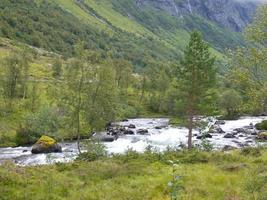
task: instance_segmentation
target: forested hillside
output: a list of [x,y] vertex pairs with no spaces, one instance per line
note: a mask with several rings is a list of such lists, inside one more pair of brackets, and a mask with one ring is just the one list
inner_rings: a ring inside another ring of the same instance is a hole
[[209,20],[198,14],[186,14],[182,17],[174,16],[163,10],[158,10],[149,6],[145,6],[141,9],[135,1],[109,1],[103,0],[99,1],[89,0],[82,1],[70,0],[61,1],[61,0],[46,1],[36,0],[35,1],[25,0],[17,2],[15,1],[3,0],[1,3],[0,12],[1,36],[27,43],[28,44],[68,56],[73,55],[73,45],[80,40],[85,41],[88,48],[98,51],[105,57],[111,55],[116,58],[122,57],[132,62],[136,68],[141,68],[147,64],[148,57],[161,61],[174,61],[179,57],[189,38],[189,32],[195,29],[201,31],[206,39],[214,49],[224,53],[226,48],[233,48],[239,45],[245,45],[241,35],[229,29],[220,26],[214,21]]

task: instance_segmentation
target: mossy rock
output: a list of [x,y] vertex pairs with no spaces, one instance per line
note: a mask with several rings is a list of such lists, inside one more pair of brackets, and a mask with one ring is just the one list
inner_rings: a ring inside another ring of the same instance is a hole
[[257,138],[261,140],[267,140],[267,132],[262,132],[258,134]]
[[258,123],[255,125],[258,130],[267,130],[267,120],[265,120],[260,123]]
[[33,145],[31,153],[32,152],[34,154],[45,153],[49,153],[56,152],[54,153],[62,152],[62,147],[58,144],[57,143],[53,138],[44,135]]

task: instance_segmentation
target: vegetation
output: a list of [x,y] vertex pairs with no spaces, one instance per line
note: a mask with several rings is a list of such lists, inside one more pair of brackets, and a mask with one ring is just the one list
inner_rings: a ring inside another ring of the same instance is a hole
[[[136,200],[157,199],[184,199],[267,200],[267,150],[262,147],[250,148],[227,152],[214,151],[213,147],[204,137],[198,148],[193,148],[192,139],[193,120],[195,115],[222,115],[223,118],[232,119],[244,114],[262,115],[267,113],[267,51],[266,47],[267,5],[260,8],[254,22],[245,30],[246,41],[238,34],[223,29],[197,16],[191,15],[180,21],[164,12],[145,7],[138,11],[135,4],[127,0],[85,0],[81,1],[67,0],[1,0],[0,10],[0,146],[32,145],[36,142],[53,144],[58,140],[78,140],[79,157],[72,163],[22,167],[9,162],[0,163],[0,200],[15,199],[19,200],[68,199],[105,199],[109,200],[132,199]],[[90,138],[93,132],[103,130],[108,122],[138,116],[164,116],[173,117],[172,124],[189,127],[188,149],[167,149],[163,152],[159,152],[150,147],[142,154],[130,150],[122,155],[108,155],[103,144],[88,140],[86,145],[87,151],[82,153],[80,147],[80,140]],[[222,56],[225,47],[229,48],[239,46],[237,50],[230,50],[228,59]],[[260,140],[267,140],[267,132],[262,132],[256,137]],[[266,130],[266,121],[262,121],[256,128]],[[204,37],[198,32],[189,33],[194,29],[204,32]],[[227,62],[227,67],[222,69],[216,70]],[[214,54],[219,58],[215,63]]]
[[5,200],[14,199],[82,199],[106,199],[110,200],[131,199],[139,200],[152,199],[184,199],[197,200],[201,199],[205,200],[224,199],[240,199],[249,200],[253,199],[262,200],[266,199],[267,184],[266,173],[267,152],[266,149],[258,149],[256,155],[253,148],[242,152],[237,151],[229,153],[217,152],[207,153],[194,150],[188,151],[175,151],[171,150],[164,153],[160,153],[151,151],[141,154],[131,151],[124,155],[116,155],[111,158],[103,157],[98,160],[92,162],[84,161],[78,161],[67,164],[57,164],[48,166],[28,167],[22,167],[16,166],[10,163],[6,163],[0,167],[0,185],[1,199]]
[[256,128],[259,130],[267,130],[267,120],[264,120],[260,123],[256,124]]

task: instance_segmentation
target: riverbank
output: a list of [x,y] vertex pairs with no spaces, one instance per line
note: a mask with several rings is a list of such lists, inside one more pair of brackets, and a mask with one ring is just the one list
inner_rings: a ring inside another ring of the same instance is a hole
[[[170,151],[163,153],[153,153],[148,151],[142,154],[131,151],[124,155],[119,155],[112,158],[103,158],[94,162],[76,161],[72,163],[64,163],[47,166],[29,167],[23,167],[17,166],[9,162],[0,167],[0,186],[1,200],[8,200],[12,199],[23,200],[52,199],[71,200],[75,199],[116,200],[152,200],[159,200],[170,199],[171,195],[176,193],[181,199],[202,200],[227,199],[225,200],[236,199],[248,200],[255,199],[263,199],[267,197],[266,191],[267,185],[267,173],[266,169],[267,161],[267,149],[251,148],[247,148],[243,150],[237,150],[225,153],[223,152],[214,152],[210,153],[195,151],[186,151],[174,152]],[[175,180],[174,184],[171,182]]]

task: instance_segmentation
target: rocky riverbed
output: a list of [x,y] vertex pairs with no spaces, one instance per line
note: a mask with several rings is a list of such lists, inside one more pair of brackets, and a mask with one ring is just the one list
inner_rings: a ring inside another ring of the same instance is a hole
[[[103,143],[110,154],[115,153],[123,153],[128,149],[132,149],[141,152],[145,150],[148,146],[152,146],[160,151],[161,151],[169,147],[179,148],[179,145],[186,144],[188,131],[185,127],[174,127],[169,125],[169,120],[164,118],[159,119],[132,119],[121,122],[110,124],[106,132],[100,133],[96,133],[95,137],[103,140]],[[237,120],[225,121],[217,121],[212,118],[207,118],[205,119],[209,124],[206,131],[209,132],[206,139],[213,144],[214,148],[227,150],[235,148],[241,148],[247,146],[254,146],[267,144],[267,140],[265,144],[265,142],[258,143],[256,139],[258,132],[255,128],[255,124],[267,118],[267,117],[243,117]],[[48,164],[58,162],[69,162],[74,160],[77,156],[77,143],[59,143],[62,147],[62,153],[36,154],[31,153],[31,147],[0,148],[0,163],[5,161],[10,160],[20,165],[31,165]],[[200,139],[202,136],[199,130],[194,130],[194,143],[198,145],[201,141]]]

